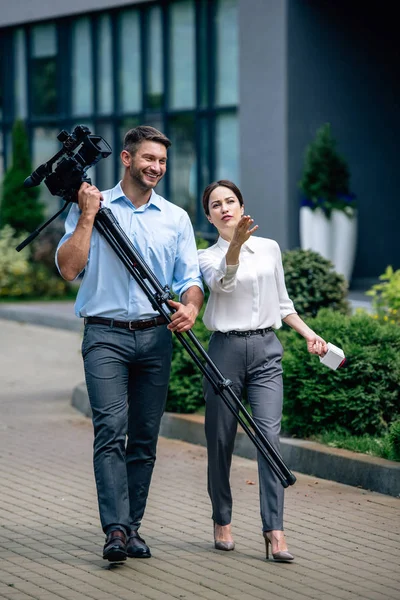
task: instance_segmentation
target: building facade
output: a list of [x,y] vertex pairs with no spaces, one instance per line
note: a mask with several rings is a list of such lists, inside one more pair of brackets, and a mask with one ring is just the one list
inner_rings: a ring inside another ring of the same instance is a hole
[[[398,37],[389,15],[358,10],[364,3],[326,0],[115,0],[111,3],[104,0],[22,0],[16,3],[0,0],[0,177],[10,162],[12,126],[16,118],[24,119],[30,135],[33,163],[35,168],[59,151],[58,132],[82,123],[107,140],[114,153],[88,173],[102,190],[115,184],[120,175],[119,157],[124,131],[140,123],[151,124],[166,133],[172,140],[167,174],[158,191],[187,210],[198,233],[210,238],[211,231],[201,209],[201,192],[213,179],[230,178],[241,186],[249,211],[260,226],[260,234],[277,239],[283,249],[299,246],[299,186],[305,148],[323,122],[330,122],[340,150],[348,161],[359,206],[359,234],[353,286],[368,286],[389,264],[400,268],[400,244],[396,233],[398,219],[396,134],[399,129],[398,105]],[[43,185],[42,193],[51,209],[54,201]]]

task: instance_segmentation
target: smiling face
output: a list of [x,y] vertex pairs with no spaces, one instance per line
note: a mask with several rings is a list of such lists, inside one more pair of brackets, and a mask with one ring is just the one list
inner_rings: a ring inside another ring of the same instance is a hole
[[122,161],[125,167],[129,168],[129,173],[132,183],[140,188],[144,191],[153,189],[157,185],[164,175],[166,171],[167,155],[167,148],[162,144],[157,142],[144,140],[139,146],[134,155],[125,150],[122,151],[121,156]]
[[220,235],[225,239],[230,240],[233,234],[234,229],[243,215],[244,209],[235,193],[229,188],[222,186],[218,186],[210,193],[208,206],[209,210],[208,220],[217,228]]

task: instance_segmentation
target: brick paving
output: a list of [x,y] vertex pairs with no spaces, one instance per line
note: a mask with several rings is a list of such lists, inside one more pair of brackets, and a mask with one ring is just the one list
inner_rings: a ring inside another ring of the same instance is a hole
[[224,553],[213,550],[209,500],[206,491],[205,448],[177,441],[160,439],[157,462],[147,508],[141,531],[152,550],[152,559],[130,559],[124,564],[111,566],[100,558],[104,538],[99,525],[91,456],[92,424],[70,406],[71,390],[84,379],[79,351],[81,334],[0,320],[0,598],[10,600],[112,600],[229,599],[338,600],[383,600],[400,598],[400,499],[298,474],[298,482],[286,492],[286,533],[290,549],[297,558],[293,564],[266,562],[260,526],[256,462],[234,456],[232,471],[234,506],[233,531],[236,543],[235,552]]

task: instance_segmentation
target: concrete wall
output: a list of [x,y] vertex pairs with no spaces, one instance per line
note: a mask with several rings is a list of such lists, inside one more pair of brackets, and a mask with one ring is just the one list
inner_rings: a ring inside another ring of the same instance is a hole
[[[358,246],[353,281],[355,285],[370,284],[390,263],[396,268],[400,268],[400,238],[398,231],[400,221],[398,141],[400,134],[400,114],[398,100],[400,96],[400,70],[398,26],[391,6],[386,8],[358,2],[318,0],[294,0],[289,3],[288,18],[288,130],[289,134],[288,179],[289,202],[295,215],[299,196],[297,185],[301,173],[304,148],[313,137],[317,128],[325,122],[330,122],[338,144],[338,149],[348,161],[352,176],[352,188],[358,197],[359,209],[359,229]],[[297,243],[294,233],[292,228],[290,241]]]
[[241,187],[244,197],[247,211],[253,216],[260,227],[259,234],[276,239],[283,249],[289,247],[292,241],[289,237],[288,222],[287,165],[287,40],[286,36],[287,0],[239,0],[239,69],[240,143]]
[[135,4],[140,1],[142,3],[150,0],[70,0],[66,3],[65,0],[0,0],[0,27],[8,26],[36,21],[44,20],[77,14],[100,10],[107,10],[121,6]]

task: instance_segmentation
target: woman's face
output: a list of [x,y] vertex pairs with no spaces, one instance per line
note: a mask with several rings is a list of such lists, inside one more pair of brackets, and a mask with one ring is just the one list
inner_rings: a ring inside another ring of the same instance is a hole
[[244,211],[244,207],[240,205],[239,199],[231,189],[223,186],[219,186],[213,190],[209,198],[209,214],[208,219],[217,229],[222,237],[230,239],[232,236],[235,228],[242,216]]

